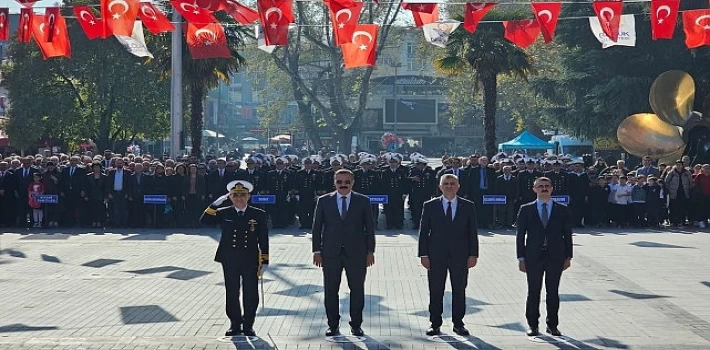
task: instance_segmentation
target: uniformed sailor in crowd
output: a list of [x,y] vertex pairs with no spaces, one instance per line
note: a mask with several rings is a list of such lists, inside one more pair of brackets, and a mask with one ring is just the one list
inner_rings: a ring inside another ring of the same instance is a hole
[[497,224],[505,228],[511,228],[516,219],[515,214],[516,202],[520,196],[518,195],[519,187],[517,177],[512,172],[512,166],[506,164],[502,169],[503,173],[496,178],[494,189],[494,195],[506,195],[506,204],[498,206],[496,211],[497,217]]
[[421,216],[424,202],[430,200],[435,194],[436,178],[436,174],[432,168],[427,165],[428,159],[423,156],[410,158],[414,167],[410,169],[409,178],[411,184],[409,198],[409,205],[411,212],[414,230],[420,227]]
[[388,204],[384,205],[386,220],[386,225],[387,229],[402,229],[404,217],[404,200],[408,192],[408,173],[405,167],[400,166],[402,158],[400,154],[391,154],[386,158],[389,165],[386,169],[381,171],[381,176],[384,194],[388,195]]
[[[367,195],[380,195],[384,194],[381,183],[380,172],[375,169],[375,165],[377,162],[377,157],[373,155],[369,155],[365,154],[360,162],[360,169],[357,169],[354,173],[355,182],[353,190],[356,192]],[[377,226],[379,215],[379,204],[371,204],[375,223],[375,229]]]
[[312,228],[313,218],[313,214],[315,207],[317,196],[317,192],[322,184],[322,180],[320,172],[313,169],[313,161],[310,157],[303,160],[303,169],[297,171],[295,176],[294,187],[295,198],[298,202],[297,207],[297,211],[300,225],[299,229],[308,229]]
[[[201,218],[202,224],[213,225],[218,224],[221,228],[221,236],[215,257],[215,261],[222,263],[226,293],[226,312],[231,324],[225,336],[234,336],[239,335],[252,336],[256,335],[253,328],[259,301],[258,284],[258,279],[265,271],[269,263],[269,251],[267,217],[265,211],[248,205],[250,193],[253,189],[253,184],[243,180],[234,180],[227,185],[228,194],[219,197],[206,209]],[[240,284],[242,288],[244,310],[242,310],[240,300]],[[232,200],[232,206],[221,207],[228,199]]]
[[291,219],[289,216],[291,213],[289,199],[290,192],[293,187],[293,174],[286,170],[287,159],[283,157],[275,158],[275,169],[268,172],[266,176],[266,194],[275,195],[276,202],[270,205],[268,209],[270,209],[269,215],[271,218],[273,228],[286,228],[289,224]]
[[563,162],[560,160],[550,160],[545,163],[547,164],[552,163],[552,170],[546,172],[542,175],[550,179],[553,185],[553,196],[564,196],[569,195],[569,178],[568,174],[563,167]]

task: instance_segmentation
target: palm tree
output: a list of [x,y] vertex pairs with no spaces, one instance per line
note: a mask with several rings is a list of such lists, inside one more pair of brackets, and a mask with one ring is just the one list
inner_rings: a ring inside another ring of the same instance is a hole
[[[441,72],[450,75],[457,75],[468,69],[472,69],[475,75],[475,83],[474,90],[477,91],[479,87],[483,87],[484,113],[484,141],[486,156],[491,157],[497,152],[496,131],[497,85],[498,75],[503,74],[526,80],[529,74],[534,73],[531,56],[504,38],[503,28],[500,23],[481,23],[474,33],[470,33],[461,26],[451,34],[446,50],[445,56],[435,60],[434,65]],[[492,10],[487,16],[486,20],[499,20],[504,18],[504,14]],[[458,20],[463,22],[463,18],[459,16]]]
[[[189,97],[190,132],[192,149],[191,154],[200,158],[202,154],[202,131],[204,123],[204,107],[203,102],[209,90],[217,87],[220,81],[229,84],[231,75],[235,74],[247,62],[236,50],[244,46],[244,38],[250,35],[246,26],[233,26],[224,26],[226,38],[232,54],[232,58],[195,59],[191,58],[186,41],[183,36],[182,68],[183,83],[187,90]],[[172,74],[170,68],[171,57],[170,34],[155,37],[161,42],[155,56],[167,80]],[[222,13],[214,13],[221,23],[236,24],[231,18]]]

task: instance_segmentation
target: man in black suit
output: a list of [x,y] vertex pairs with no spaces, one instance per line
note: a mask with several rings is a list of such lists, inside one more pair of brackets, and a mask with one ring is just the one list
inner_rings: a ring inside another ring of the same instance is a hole
[[325,305],[328,322],[327,336],[339,335],[339,291],[343,269],[345,270],[350,292],[351,333],[356,336],[364,335],[361,325],[363,321],[362,313],[364,308],[364,286],[367,267],[374,265],[375,237],[375,222],[368,197],[352,191],[354,183],[354,174],[348,169],[339,169],[333,177],[337,190],[319,197],[315,207],[312,235],[313,261],[316,266],[323,268],[324,280]]
[[83,222],[82,217],[87,210],[82,210],[84,205],[82,198],[85,196],[83,188],[85,188],[84,183],[86,180],[86,170],[80,163],[80,156],[72,156],[70,159],[70,164],[66,166],[62,169],[62,178],[60,182],[61,186],[60,198],[60,204],[63,208],[64,215],[63,220],[68,227]]
[[551,194],[553,190],[551,179],[545,177],[541,177],[534,180],[533,189],[537,196],[535,201],[522,205],[519,211],[517,221],[517,234],[516,241],[519,264],[519,270],[527,274],[528,292],[526,307],[526,318],[530,328],[527,332],[528,336],[539,336],[538,326],[540,295],[544,276],[545,280],[547,315],[547,332],[554,336],[561,336],[558,326],[559,295],[558,290],[561,276],[563,271],[570,267],[572,256],[572,224],[571,215],[567,207],[551,200]]
[[[212,226],[219,224],[221,228],[221,237],[214,261],[220,262],[223,269],[226,293],[226,312],[231,324],[230,329],[226,332],[225,336],[243,335],[248,336],[256,336],[253,326],[259,301],[258,288],[258,278],[267,269],[269,262],[269,251],[267,217],[265,211],[248,205],[250,194],[253,189],[253,185],[243,180],[235,180],[226,185],[229,193],[218,198],[207,208],[201,218],[201,223]],[[240,283],[243,287],[244,307],[243,314],[240,305]],[[227,199],[231,200],[232,206],[220,207]]]
[[425,332],[429,336],[439,335],[442,323],[443,303],[447,272],[451,275],[453,332],[462,336],[468,336],[470,332],[464,327],[463,318],[466,310],[465,299],[465,291],[468,279],[468,269],[476,267],[478,256],[478,245],[476,215],[474,203],[456,195],[460,187],[457,176],[450,174],[443,174],[440,180],[439,187],[443,195],[426,202],[423,209],[419,234],[418,255],[427,271],[430,296],[429,307],[431,327]]
[[116,156],[115,163],[115,168],[108,169],[108,184],[106,189],[107,193],[107,197],[110,201],[109,206],[111,210],[109,217],[112,224],[116,227],[125,227],[128,220],[128,198],[131,191],[130,188],[130,171],[124,170],[124,163],[122,158]]

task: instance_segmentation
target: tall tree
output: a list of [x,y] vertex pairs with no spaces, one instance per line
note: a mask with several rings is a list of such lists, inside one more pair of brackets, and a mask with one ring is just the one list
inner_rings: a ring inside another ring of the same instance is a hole
[[[437,69],[446,74],[457,75],[469,70],[474,74],[476,83],[474,89],[482,88],[484,104],[484,145],[486,154],[490,157],[497,152],[496,131],[496,117],[498,90],[498,80],[500,75],[509,75],[521,79],[526,80],[529,74],[533,72],[532,59],[525,51],[503,38],[503,27],[498,23],[481,23],[474,33],[470,33],[461,26],[451,35],[446,50],[446,54],[434,62]],[[505,12],[491,11],[486,18],[492,20],[510,19]],[[460,16],[458,20],[464,21]]]
[[[182,46],[182,74],[189,98],[189,126],[192,150],[191,154],[198,157],[202,157],[202,131],[204,124],[204,100],[209,90],[217,87],[219,81],[230,82],[230,76],[237,72],[247,61],[236,51],[244,46],[244,38],[248,36],[246,27],[237,25],[233,19],[222,12],[215,13],[215,15],[224,26],[225,33],[232,57],[228,58],[192,59],[189,52],[184,36]],[[171,65],[171,34],[157,36],[157,43],[156,60],[164,73],[163,78],[167,80],[172,76]]]

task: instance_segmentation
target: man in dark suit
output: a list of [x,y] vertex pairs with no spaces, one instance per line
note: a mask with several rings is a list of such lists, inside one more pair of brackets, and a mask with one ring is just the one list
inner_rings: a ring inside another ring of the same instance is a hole
[[15,197],[17,200],[17,227],[25,227],[28,223],[28,218],[31,219],[32,210],[29,206],[28,201],[28,189],[29,185],[32,181],[34,173],[39,172],[39,170],[32,165],[33,159],[29,156],[22,159],[22,166],[14,170],[15,184]]
[[355,176],[350,170],[342,169],[335,172],[334,179],[337,190],[319,197],[315,207],[312,235],[313,261],[316,266],[323,268],[324,280],[325,305],[328,322],[327,336],[339,335],[339,291],[343,269],[345,270],[350,292],[351,333],[356,336],[364,335],[361,325],[363,321],[362,313],[364,308],[364,286],[367,267],[374,265],[375,237],[375,223],[368,197],[352,191]]
[[[214,261],[220,262],[223,269],[226,293],[226,312],[231,324],[230,329],[226,332],[225,336],[243,335],[248,336],[256,336],[253,327],[259,302],[258,287],[258,279],[268,267],[269,259],[268,229],[266,211],[248,205],[249,198],[254,186],[244,180],[234,180],[226,186],[229,193],[218,198],[206,209],[201,219],[201,223],[212,226],[219,224],[221,228],[221,237]],[[240,283],[243,287],[244,313],[240,307]],[[219,208],[229,198],[234,205]]]
[[418,255],[427,271],[430,296],[429,307],[431,327],[425,332],[429,336],[439,335],[442,323],[443,303],[447,272],[451,275],[453,332],[462,336],[468,336],[470,332],[464,327],[463,318],[466,310],[465,299],[465,291],[468,279],[468,269],[472,268],[477,264],[478,252],[477,224],[474,203],[456,195],[460,187],[457,176],[451,174],[444,174],[440,179],[439,187],[443,195],[428,201],[424,205],[419,234]]
[[125,227],[128,219],[128,199],[130,192],[130,171],[124,170],[124,163],[122,158],[118,157],[115,160],[115,168],[109,169],[107,175],[108,179],[107,192],[107,197],[110,201],[109,206],[111,208],[111,212],[109,216],[111,223],[116,227]]
[[62,178],[60,182],[61,186],[60,198],[60,204],[63,208],[64,213],[63,222],[68,226],[72,226],[85,220],[81,219],[86,210],[82,210],[84,205],[82,199],[85,195],[83,190],[86,179],[86,170],[80,163],[80,156],[72,156],[70,159],[70,164],[62,169]]
[[537,196],[535,201],[522,205],[519,211],[517,221],[517,234],[516,241],[519,264],[519,270],[527,274],[528,292],[526,307],[526,318],[530,328],[527,332],[528,336],[539,336],[538,326],[540,295],[544,276],[545,280],[547,315],[547,333],[556,336],[561,336],[558,326],[559,295],[558,290],[561,276],[563,271],[570,267],[572,256],[572,224],[571,215],[567,207],[551,200],[551,194],[553,190],[551,180],[541,176],[534,181],[533,189]]
[[471,167],[468,173],[468,182],[467,198],[476,204],[477,216],[479,221],[479,225],[483,228],[490,228],[493,220],[493,209],[492,205],[482,205],[483,196],[491,193],[494,187],[496,176],[495,169],[488,167],[489,161],[485,155],[478,158],[478,166]]

